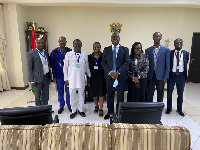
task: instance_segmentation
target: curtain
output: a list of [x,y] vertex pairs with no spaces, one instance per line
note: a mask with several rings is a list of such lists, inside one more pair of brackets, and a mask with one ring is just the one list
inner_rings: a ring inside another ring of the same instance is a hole
[[11,89],[7,74],[6,63],[5,53],[6,47],[5,32],[4,22],[3,13],[3,6],[4,5],[0,4],[0,91],[6,90],[10,90]]

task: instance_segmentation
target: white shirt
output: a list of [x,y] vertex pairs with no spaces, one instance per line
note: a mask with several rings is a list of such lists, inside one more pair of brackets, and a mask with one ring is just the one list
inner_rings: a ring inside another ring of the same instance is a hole
[[[183,72],[184,71],[184,67],[183,54],[181,49],[179,52],[179,72]],[[176,74],[177,66],[177,50],[175,50],[174,55],[173,63],[173,67],[172,72],[175,72]]]
[[[81,53],[76,53],[73,51],[71,51],[67,53],[64,60],[64,65],[63,69],[64,75],[64,81],[69,81],[69,88],[73,89],[76,88],[84,88],[85,86],[85,74],[86,72],[87,76],[91,77],[91,74],[89,69],[88,60],[88,56],[85,52],[81,51]],[[79,64],[77,61],[78,57],[79,59]],[[80,55],[80,59],[79,57]]]
[[[44,75],[46,75],[49,72],[48,60],[47,60],[47,56],[45,55],[44,50],[41,52],[41,54],[38,52],[39,55],[42,62],[42,65],[43,65],[43,71],[44,71]],[[45,57],[42,57],[45,56]],[[43,54],[41,55],[41,54]],[[42,56],[42,55],[44,55]],[[38,50],[39,51],[39,50]]]
[[[116,47],[116,59],[117,57],[117,56],[120,44],[119,43]],[[114,51],[114,47],[115,47],[112,43],[112,51]]]
[[138,63],[138,59],[136,57],[135,59],[135,65],[139,64]]

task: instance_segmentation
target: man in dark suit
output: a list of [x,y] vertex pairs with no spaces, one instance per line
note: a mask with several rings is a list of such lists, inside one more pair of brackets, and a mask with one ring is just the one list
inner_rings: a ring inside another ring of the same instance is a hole
[[[44,47],[44,40],[41,38],[37,38],[36,41],[36,48],[28,53],[28,69],[30,81],[33,87],[34,87],[35,101],[36,106],[43,105],[48,105],[49,95],[49,86],[51,79],[51,75],[49,63],[49,56],[47,52],[43,49]],[[42,92],[42,103],[40,100],[40,96]]]
[[179,115],[184,116],[184,113],[182,112],[183,94],[185,83],[187,80],[187,64],[189,60],[189,52],[182,50],[183,42],[183,40],[179,38],[174,41],[175,50],[172,50],[170,53],[170,68],[169,79],[167,83],[167,107],[166,114],[170,114],[170,113],[172,110],[172,95],[175,84],[176,84],[177,92],[178,96],[177,101],[177,113],[178,111]]
[[157,95],[157,102],[163,102],[164,90],[164,86],[167,81],[168,77],[169,79],[170,61],[170,49],[162,45],[160,45],[160,41],[162,38],[162,34],[159,32],[155,32],[153,35],[154,45],[150,47],[145,50],[145,54],[148,55],[149,63],[149,70],[147,78],[148,78],[148,90],[147,101],[152,102],[153,102],[153,99],[155,88],[156,85]]
[[117,90],[117,99],[116,112],[118,112],[118,110],[119,102],[123,102],[124,100],[124,93],[127,83],[127,69],[129,61],[129,51],[127,47],[124,47],[119,44],[120,38],[119,33],[116,33],[116,32],[112,34],[111,39],[112,45],[108,47],[105,47],[103,52],[102,59],[102,66],[104,70],[104,78],[106,79],[107,97],[107,102],[108,112],[104,119],[108,119],[110,118],[110,114],[114,112],[114,99],[115,93],[114,82],[116,87],[117,84],[116,90]]

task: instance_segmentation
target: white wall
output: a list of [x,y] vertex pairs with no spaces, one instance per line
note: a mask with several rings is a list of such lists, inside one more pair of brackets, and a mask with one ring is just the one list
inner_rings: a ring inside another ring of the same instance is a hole
[[18,29],[19,33],[20,49],[21,58],[22,66],[22,73],[23,77],[24,85],[23,87],[28,85],[29,80],[28,75],[27,57],[27,53],[26,40],[25,29],[26,31],[26,20],[28,20],[28,8],[20,5],[16,5],[17,7],[16,6],[17,15]]
[[6,50],[6,59],[8,76],[10,83],[11,87],[24,87],[29,84],[28,83],[27,62],[26,54],[25,39],[24,30],[25,32],[25,25],[24,21],[27,20],[25,16],[26,16],[28,11],[24,11],[22,10],[26,8],[15,4],[4,4],[3,6],[5,22],[6,38],[7,43]]
[[[88,53],[88,54],[92,52],[92,46],[95,41],[99,41],[102,46],[102,51],[105,46],[111,45],[110,38],[111,34],[110,29],[110,24],[114,22],[118,22],[122,24],[122,32],[120,33],[121,39],[121,44],[130,48],[135,41],[140,41],[143,45],[144,50],[153,44],[152,35],[154,32],[159,31],[163,34],[163,39],[169,38],[174,40],[177,38],[182,38],[184,42],[183,48],[190,52],[191,51],[192,37],[193,32],[200,32],[200,18],[199,20],[200,12],[200,8],[136,8],[98,7],[47,7],[25,6],[17,5],[14,7],[15,4],[9,4],[10,8],[4,7],[5,22],[6,26],[7,51],[6,56],[7,58],[8,74],[11,84],[11,86],[20,87],[26,86],[28,81],[27,64],[25,40],[25,22],[34,20],[37,24],[39,26],[45,27],[48,32],[48,37],[49,53],[53,49],[58,46],[58,38],[61,36],[65,36],[68,42],[66,46],[73,48],[72,43],[75,38],[79,38],[83,44],[82,50]],[[169,48],[173,49],[173,43],[172,41]],[[16,10],[12,11],[12,6]],[[11,14],[8,13],[10,9]]]
[[[92,45],[95,41],[99,41],[102,45],[102,48],[111,44],[110,39],[110,24],[114,22],[118,22],[122,24],[121,40],[121,44],[130,48],[132,44],[136,41],[140,41],[143,45],[143,49],[147,48],[153,44],[152,38],[152,34],[156,31],[160,31],[163,35],[163,39],[171,38],[170,39],[182,38],[184,42],[184,49],[190,51],[191,47],[192,35],[193,32],[200,32],[200,20],[198,19],[200,15],[200,9],[184,8],[119,8],[77,7],[28,7],[29,15],[29,21],[33,20],[37,22],[38,26],[44,26],[49,33],[48,35],[49,47],[50,51],[58,46],[58,38],[62,35],[66,37],[68,42],[68,46],[72,48],[72,41],[76,38],[81,39],[83,44],[83,50],[87,52],[88,54],[92,52]],[[170,48],[173,48],[173,41],[170,46]]]

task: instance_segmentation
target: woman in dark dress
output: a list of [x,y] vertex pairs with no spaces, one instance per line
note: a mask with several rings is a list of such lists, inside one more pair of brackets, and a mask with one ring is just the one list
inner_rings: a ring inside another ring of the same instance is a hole
[[127,101],[130,102],[145,102],[147,97],[147,74],[149,70],[149,61],[146,55],[144,53],[143,55],[142,44],[139,42],[135,42],[132,46],[130,57],[129,67],[128,68],[128,77],[129,75],[128,82],[128,96]]
[[[88,56],[89,66],[91,73],[90,85],[91,93],[93,97],[95,104],[95,108],[94,113],[98,113],[99,111],[99,117],[103,117],[103,107],[105,92],[106,91],[105,87],[104,71],[101,65],[102,55],[101,51],[100,53],[101,46],[99,42],[95,42],[93,45],[93,48],[94,52]],[[98,101],[99,99],[99,103],[98,105]]]

